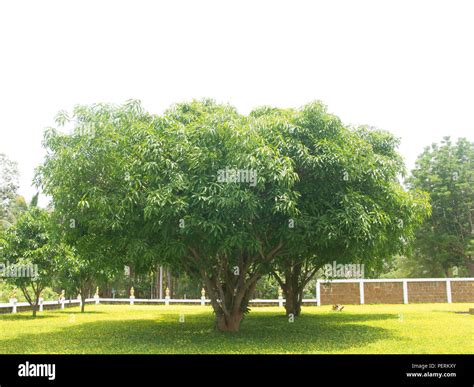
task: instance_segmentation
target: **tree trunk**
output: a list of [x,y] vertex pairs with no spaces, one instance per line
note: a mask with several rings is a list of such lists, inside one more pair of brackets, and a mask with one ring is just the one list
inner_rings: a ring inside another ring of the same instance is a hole
[[248,312],[248,307],[250,299],[254,294],[257,282],[265,272],[261,265],[255,265],[256,262],[261,263],[263,255],[265,262],[270,262],[282,247],[281,241],[278,245],[265,255],[261,252],[254,255],[241,251],[235,262],[238,262],[238,266],[232,266],[226,254],[216,256],[216,265],[207,270],[200,264],[201,258],[198,252],[193,247],[188,247],[190,254],[190,258],[194,261],[195,267],[188,267],[189,273],[199,274],[204,284],[216,317],[216,322],[215,326],[219,331],[236,332],[239,330],[244,314]]
[[161,293],[160,286],[161,288],[160,273],[160,268],[159,264],[156,265],[155,276],[155,298],[157,299],[161,298]]
[[249,301],[253,294],[257,282],[260,277],[259,275],[253,275],[252,278],[246,278],[246,274],[242,270],[237,276],[233,272],[229,272],[224,276],[225,281],[213,276],[211,277],[202,272],[202,276],[216,317],[215,326],[219,331],[228,332],[237,332],[239,328],[244,315],[248,310]]
[[286,291],[284,289],[285,300],[286,298],[285,306],[286,314],[288,317],[291,313],[295,317],[300,316],[301,313],[302,297],[300,297],[301,292],[297,288],[296,290],[293,286],[289,286]]
[[32,316],[36,318],[39,299],[39,295],[40,295],[43,288],[41,286],[37,286],[36,289],[33,283],[31,285],[33,289],[33,296],[30,295],[28,290],[26,286],[20,286],[20,288],[25,298],[32,308]]
[[474,263],[471,262],[467,262],[466,265],[468,272],[469,277],[474,277]]
[[84,290],[81,290],[81,313],[84,313],[85,309],[86,299],[86,289],[82,289]]
[[301,312],[301,308],[302,298],[299,297],[300,293],[300,287],[302,286],[300,277],[302,268],[302,264],[298,263],[289,266],[285,272],[285,283],[282,289],[284,293],[286,301],[285,304],[286,315],[292,315],[295,317],[299,316]]
[[300,316],[304,292],[305,287],[308,283],[315,275],[319,267],[303,261],[297,262],[289,261],[284,268],[284,279],[276,272],[271,273],[278,282],[282,290],[286,300],[285,305],[286,316],[291,314],[295,317]]
[[243,312],[239,311],[233,313],[229,316],[226,316],[223,314],[216,316],[216,326],[219,331],[228,332],[235,332],[239,331],[240,326],[243,316]]
[[172,284],[172,278],[171,271],[169,270],[167,270],[167,286],[169,290],[170,294],[170,297],[173,298],[173,292],[174,290]]
[[35,317],[37,316],[37,312],[39,303],[39,300],[42,289],[37,289],[37,293],[35,295],[35,300],[32,306],[33,317]]

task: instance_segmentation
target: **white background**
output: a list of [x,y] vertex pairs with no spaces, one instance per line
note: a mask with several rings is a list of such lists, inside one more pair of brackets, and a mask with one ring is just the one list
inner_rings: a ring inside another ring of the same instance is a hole
[[121,103],[130,98],[140,99],[149,112],[160,113],[172,103],[196,98],[207,97],[233,104],[243,113],[259,105],[297,107],[317,98],[349,124],[367,124],[391,131],[402,138],[401,151],[411,169],[417,155],[430,143],[440,141],[444,135],[469,137],[473,141],[474,68],[474,3],[467,1],[260,1],[201,1],[82,1],[22,1],[2,2],[0,8],[0,150],[19,163],[21,175],[21,192],[28,200],[36,191],[30,186],[34,168],[44,158],[41,144],[43,128],[53,125],[54,114],[63,109],[70,110],[74,105],[101,102]]

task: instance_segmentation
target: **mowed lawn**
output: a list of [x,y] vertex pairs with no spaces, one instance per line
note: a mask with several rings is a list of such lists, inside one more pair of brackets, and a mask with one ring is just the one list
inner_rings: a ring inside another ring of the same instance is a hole
[[413,304],[409,305],[347,305],[342,312],[333,312],[329,306],[303,308],[303,315],[290,324],[280,307],[255,308],[246,316],[238,333],[221,333],[213,329],[213,315],[210,307],[192,306],[87,305],[85,314],[81,314],[77,308],[45,312],[35,319],[26,313],[0,315],[0,353],[111,353],[116,354],[139,353],[236,353],[249,354],[272,353],[322,353],[326,354],[405,353],[474,353],[474,316],[466,313],[472,304]]

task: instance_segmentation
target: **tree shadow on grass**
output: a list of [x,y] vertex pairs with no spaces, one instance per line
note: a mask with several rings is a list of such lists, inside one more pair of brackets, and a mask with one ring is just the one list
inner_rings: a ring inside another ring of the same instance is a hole
[[64,310],[60,312],[64,314],[69,314],[86,315],[102,314],[107,313],[102,311],[85,310],[84,312],[78,311],[70,311]]
[[26,320],[31,321],[47,319],[52,318],[56,318],[60,317],[60,316],[52,314],[44,314],[38,313],[35,318],[31,315],[33,314],[4,314],[0,315],[0,322],[3,321],[19,321]]
[[374,320],[395,319],[397,315],[383,314],[370,315],[366,314],[346,315],[321,314],[303,315],[291,323],[277,315],[266,313],[255,313],[246,317],[238,333],[224,333],[214,330],[212,313],[190,314],[185,316],[184,322],[179,322],[179,315],[157,313],[155,319],[108,320],[80,323],[73,323],[67,327],[63,326],[52,332],[37,334],[31,331],[12,339],[0,339],[0,352],[13,353],[113,353],[117,354],[130,353],[245,353],[249,354],[270,353],[334,353],[365,346],[383,339],[393,338],[393,334],[388,329],[362,324]]
[[36,316],[37,317],[33,317],[31,313],[27,314],[22,313],[20,314],[0,314],[0,321],[14,321],[27,320],[32,321],[44,319],[55,318],[61,317],[61,316],[66,314],[69,315],[71,314],[78,315],[103,314],[107,312],[97,311],[87,311],[83,312],[77,311],[57,310],[52,313],[50,312],[52,311],[38,312]]

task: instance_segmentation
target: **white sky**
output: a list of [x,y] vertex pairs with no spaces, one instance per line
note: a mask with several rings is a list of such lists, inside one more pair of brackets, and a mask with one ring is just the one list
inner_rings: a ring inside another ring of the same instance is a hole
[[294,108],[315,99],[321,100],[347,123],[372,125],[392,132],[402,138],[401,151],[411,169],[417,155],[430,143],[440,141],[444,135],[461,136],[474,140],[474,1],[275,1],[200,1],[24,1],[0,3],[0,151],[19,163],[21,178],[20,193],[29,199],[35,192],[31,185],[34,167],[42,161],[43,153],[41,146],[43,128],[53,125],[54,114],[63,109],[69,110],[76,104],[103,102],[121,103],[130,98],[140,99],[149,112],[159,113],[172,103],[195,98],[208,97],[235,105],[243,114],[262,104]]

